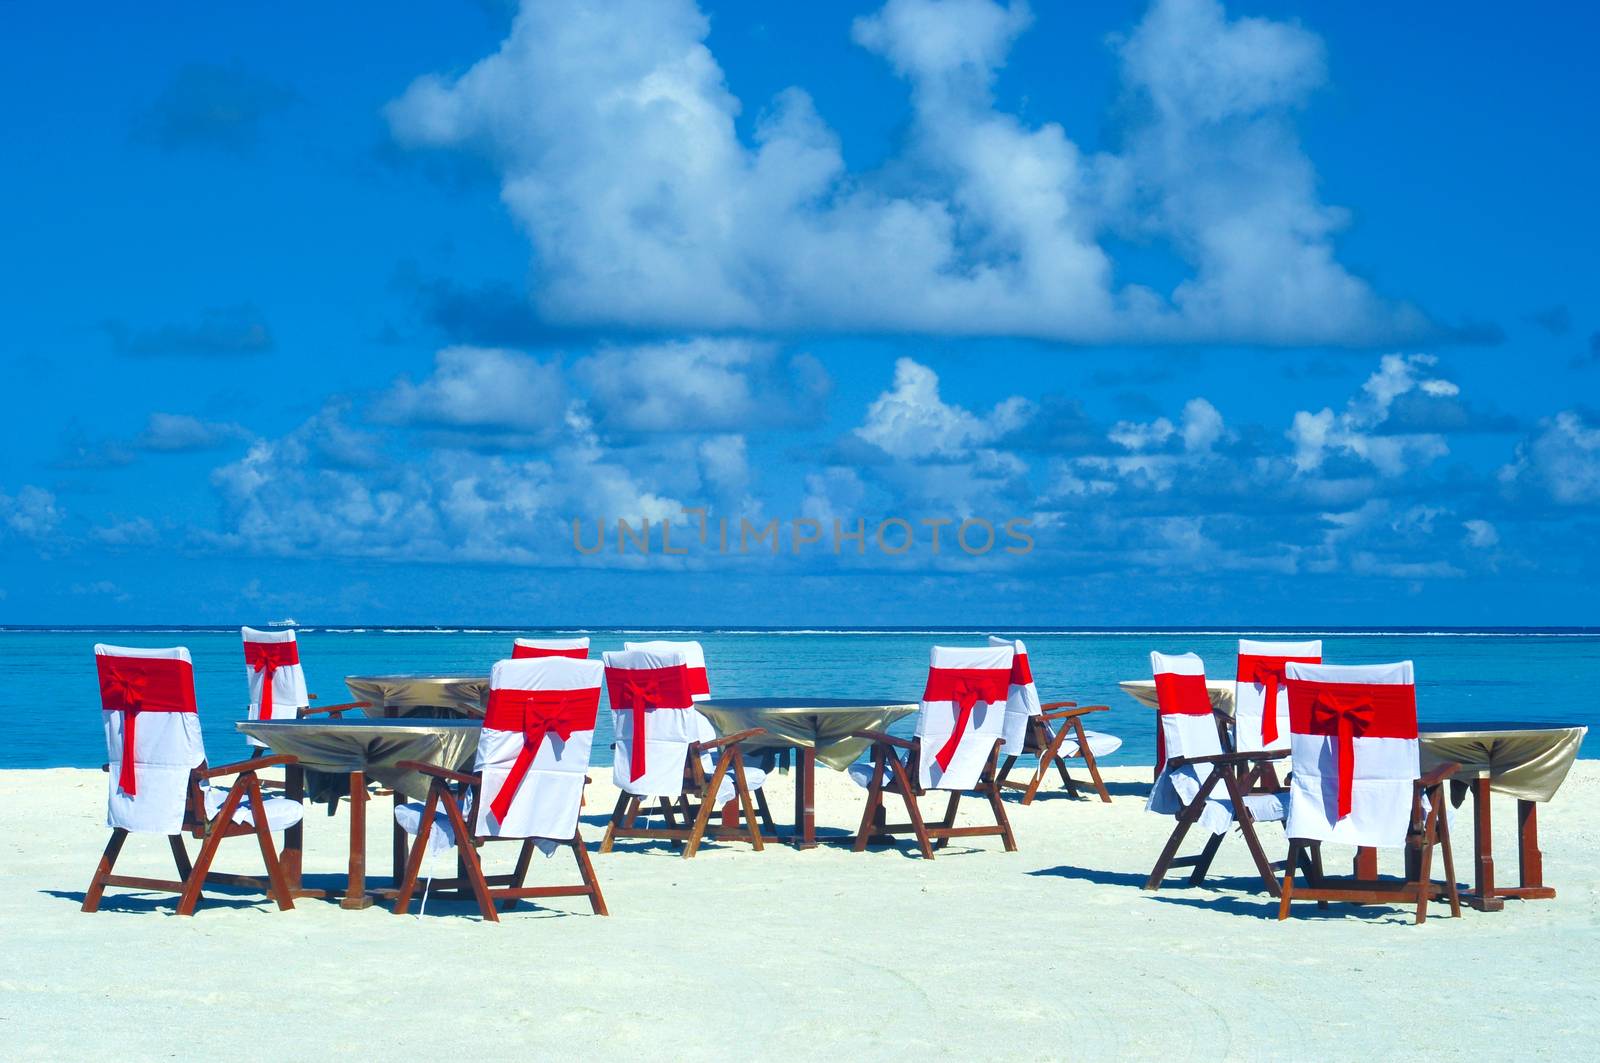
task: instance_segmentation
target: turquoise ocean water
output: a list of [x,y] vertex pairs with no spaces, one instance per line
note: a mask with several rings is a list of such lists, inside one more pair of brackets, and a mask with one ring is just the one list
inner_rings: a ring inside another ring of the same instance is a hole
[[[1113,711],[1094,717],[1094,727],[1122,735],[1126,743],[1109,763],[1152,763],[1154,715],[1118,690],[1118,680],[1149,678],[1148,651],[1195,651],[1206,659],[1208,676],[1232,679],[1239,636],[1322,637],[1330,664],[1415,660],[1420,714],[1425,721],[1547,721],[1590,725],[1583,756],[1600,756],[1600,631],[1401,632],[1017,631],[1026,640],[1042,699],[1109,705]],[[609,630],[538,632],[524,629],[303,627],[298,632],[308,684],[324,704],[351,700],[342,680],[345,675],[408,672],[487,673],[493,662],[508,655],[514,635],[588,634],[594,654],[645,638],[696,638],[705,646],[712,691],[719,696],[919,697],[931,644],[981,644],[984,632],[923,631]],[[188,646],[192,655],[208,754],[215,763],[242,754],[246,746],[232,724],[243,717],[246,697],[238,629],[4,629],[0,637],[0,767],[99,766],[106,758],[92,649],[96,642],[135,646]],[[602,711],[594,754],[598,764],[610,764],[610,722]]]

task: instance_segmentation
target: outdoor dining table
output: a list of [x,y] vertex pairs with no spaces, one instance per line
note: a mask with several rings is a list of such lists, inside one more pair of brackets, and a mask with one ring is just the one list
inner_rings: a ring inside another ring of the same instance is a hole
[[721,735],[759,727],[763,733],[745,740],[741,746],[747,753],[764,750],[795,750],[795,780],[796,821],[792,841],[799,849],[816,846],[815,813],[815,769],[818,761],[835,770],[843,771],[869,747],[869,741],[853,737],[857,732],[887,729],[891,724],[918,711],[920,703],[891,698],[848,699],[791,697],[716,699],[697,702],[695,707],[705,715]]
[[[1461,766],[1452,778],[1452,799],[1457,806],[1471,793],[1474,811],[1474,888],[1461,896],[1462,901],[1481,911],[1502,910],[1505,899],[1550,899],[1557,893],[1544,884],[1538,839],[1537,804],[1550,801],[1571,769],[1587,730],[1586,726],[1544,721],[1423,721],[1419,725],[1420,760],[1423,773],[1452,760]],[[1495,884],[1491,832],[1491,795],[1498,792],[1517,801],[1519,885],[1507,888]]]
[[487,674],[414,674],[347,675],[345,682],[355,700],[370,703],[367,716],[482,719],[486,711],[490,682]]
[[[298,763],[287,768],[287,797],[297,801],[304,795],[304,773],[308,770],[349,777],[350,817],[347,883],[340,906],[351,910],[369,907],[375,899],[366,889],[366,829],[367,779],[372,779],[392,789],[396,808],[408,799],[425,800],[430,782],[426,775],[397,766],[404,761],[418,761],[454,770],[471,770],[481,732],[480,720],[408,718],[355,718],[336,719],[316,718],[300,720],[245,721],[235,724],[238,730],[270,747],[276,753],[296,756]],[[320,897],[324,891],[305,889],[302,884],[303,822],[286,830],[282,864],[295,896]],[[397,885],[403,871],[406,855],[406,835],[394,825],[393,864]]]

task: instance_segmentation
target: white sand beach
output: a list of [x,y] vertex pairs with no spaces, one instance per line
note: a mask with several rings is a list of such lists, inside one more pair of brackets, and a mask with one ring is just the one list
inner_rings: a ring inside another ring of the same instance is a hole
[[[1581,760],[1540,820],[1547,878],[1561,896],[1452,920],[1442,905],[1418,928],[1407,909],[1300,906],[1287,924],[1254,885],[1242,843],[1223,845],[1213,887],[1139,890],[1171,823],[1141,809],[1149,769],[1112,769],[1113,805],[1050,794],[1027,808],[1009,804],[1021,851],[1008,855],[990,838],[924,862],[907,852],[714,845],[687,862],[664,847],[627,846],[595,860],[612,916],[593,917],[581,899],[520,908],[492,926],[465,905],[430,901],[425,919],[304,899],[283,914],[259,898],[215,892],[193,920],[172,916],[172,898],[112,891],[99,914],[80,914],[81,896],[105,841],[103,773],[68,769],[0,771],[0,1042],[4,1058],[466,1058],[1155,1058],[1321,1059],[1471,1055],[1482,1060],[1573,1057],[1592,1045],[1600,1012],[1600,764]],[[307,879],[343,873],[347,820],[309,810]],[[819,823],[844,828],[859,817],[863,794],[836,772],[819,773]],[[161,837],[132,838],[117,871],[169,875],[171,858]],[[606,769],[594,769],[585,832],[593,840],[614,796]],[[370,868],[387,870],[388,804],[371,804]],[[1515,878],[1511,805],[1497,807],[1499,878]],[[259,871],[252,840],[224,842],[219,870]],[[1470,821],[1457,818],[1458,874],[1470,874]],[[769,786],[780,822],[791,814],[787,776]],[[536,861],[534,875],[572,875],[570,857]],[[1282,830],[1266,826],[1269,851],[1282,858]],[[1345,865],[1346,853],[1329,849],[1330,868]]]

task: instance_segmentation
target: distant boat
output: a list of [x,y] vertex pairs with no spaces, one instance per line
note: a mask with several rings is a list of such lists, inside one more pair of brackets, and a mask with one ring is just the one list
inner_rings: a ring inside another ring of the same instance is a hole
[[290,617],[269,621],[267,626],[271,628],[294,628],[299,626],[294,618]]

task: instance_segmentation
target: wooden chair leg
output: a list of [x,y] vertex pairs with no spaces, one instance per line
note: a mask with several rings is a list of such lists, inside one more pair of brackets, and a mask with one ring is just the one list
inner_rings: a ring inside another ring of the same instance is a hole
[[897,757],[891,756],[888,762],[898,781],[907,810],[909,820],[923,856],[930,860],[934,858],[934,853],[927,830],[918,805],[915,788],[905,764]]
[[1002,799],[1000,786],[993,773],[994,764],[998,751],[998,744],[995,753],[991,755],[986,781],[987,796],[996,821],[1001,830],[1001,835],[1005,851],[1014,852],[1017,848],[1007,812]]
[[419,825],[418,833],[413,843],[399,887],[393,911],[397,916],[406,914],[417,883],[433,826],[439,799],[440,782],[431,783]]
[[181,834],[169,835],[169,843],[180,880],[186,880],[190,873],[192,868]]
[[[1450,836],[1448,815],[1446,811],[1439,817],[1438,830],[1447,885],[1446,890],[1451,909],[1452,917],[1460,917],[1460,903]],[[1444,788],[1440,787],[1439,796],[1441,800],[1445,799]]]
[[88,913],[97,911],[108,879],[129,833],[125,828],[114,828],[107,845],[93,875],[90,886],[86,892],[81,911]]
[[1200,853],[1189,880],[1190,886],[1199,886],[1203,883],[1216,854],[1224,840],[1226,834],[1213,834],[1206,842]]
[[611,852],[616,834],[632,796],[625,791],[621,791],[606,831],[601,842],[599,851],[603,854]]
[[737,792],[743,811],[744,820],[747,827],[751,844],[754,851],[762,851],[763,847],[760,828],[756,818],[754,807],[744,771],[742,752],[734,750],[734,773]]
[[1098,770],[1097,761],[1094,754],[1090,748],[1086,734],[1082,733],[1080,721],[1080,751],[1094,787],[1103,803],[1111,803],[1111,797]]
[[[1416,897],[1416,909],[1415,924],[1420,925],[1425,923],[1429,898],[1431,891],[1431,869],[1433,845],[1434,824],[1425,822],[1420,842],[1420,850],[1415,883]],[[1429,812],[1429,820],[1440,814],[1440,810],[1436,807]]]
[[[1326,882],[1320,841],[1310,841],[1307,846],[1310,854],[1310,881],[1313,887],[1319,889],[1324,887]],[[1329,901],[1320,898],[1317,903],[1319,909],[1326,910],[1329,906]]]
[[1299,840],[1291,840],[1283,878],[1280,890],[1278,920],[1283,921],[1289,917],[1296,868],[1305,843]]
[[723,779],[727,774],[731,755],[738,751],[730,749],[724,751],[717,761],[711,777],[705,782],[703,791],[699,796],[699,805],[683,855],[685,859],[694,858],[701,843]]
[[852,849],[855,853],[864,851],[873,832],[876,816],[882,805],[885,776],[884,747],[876,744],[873,749],[872,774],[869,780],[867,800],[862,819]]
[[[944,814],[934,826],[947,829],[954,826],[957,811],[962,794],[958,791],[952,791],[949,796]],[[941,837],[934,842],[934,848],[945,848],[948,844],[948,838]]]
[[[519,849],[517,861],[508,885],[511,890],[523,889],[535,847],[533,839],[529,838],[523,840]],[[498,908],[502,913],[514,911],[521,899],[512,895],[498,902]]]
[[498,922],[498,916],[483,873],[480,856],[473,842],[473,835],[464,818],[452,792],[445,790],[442,799],[446,814],[454,828],[459,857],[484,919],[488,921]]
[[1255,828],[1255,822],[1246,802],[1245,788],[1241,785],[1239,776],[1231,770],[1225,769],[1224,781],[1233,807],[1235,819],[1264,886],[1269,895],[1277,895],[1278,885],[1271,863],[1266,854]]
[[1194,799],[1182,807],[1176,816],[1174,828],[1143,888],[1150,891],[1158,891],[1167,872],[1170,868],[1184,839],[1190,828],[1199,819],[1209,795],[1219,778],[1218,772],[1212,771],[1203,784]]
[[180,917],[193,915],[199,901],[202,887],[216,852],[242,796],[241,788],[236,785],[229,789],[228,795],[217,815],[206,825],[205,838],[180,898],[177,913]]
[[608,911],[595,873],[580,832],[576,832],[571,843],[582,881],[587,890],[593,913],[600,916],[608,916]]
[[250,771],[248,785],[252,819],[273,896],[281,911],[293,910],[294,905],[291,893],[273,842],[270,825],[267,820],[265,804],[258,777]]
[[763,788],[758,788],[754,795],[758,813],[764,830],[775,835],[776,828],[765,793]]

